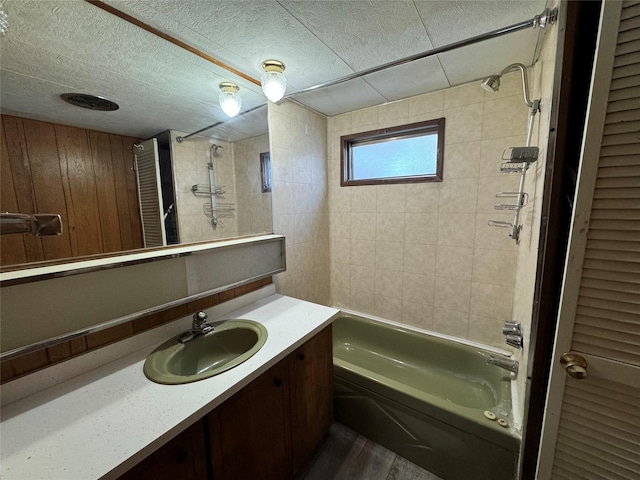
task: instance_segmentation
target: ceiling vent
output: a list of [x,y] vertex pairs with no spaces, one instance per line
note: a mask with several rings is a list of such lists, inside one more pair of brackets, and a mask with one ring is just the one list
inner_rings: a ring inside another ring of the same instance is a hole
[[61,94],[60,96],[64,101],[72,105],[92,110],[103,111],[113,111],[119,109],[119,105],[104,98],[88,94],[72,93]]

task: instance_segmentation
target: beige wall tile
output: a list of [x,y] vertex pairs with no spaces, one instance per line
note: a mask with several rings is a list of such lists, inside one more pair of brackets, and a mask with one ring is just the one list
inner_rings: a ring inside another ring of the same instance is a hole
[[429,117],[431,113],[433,117],[424,119],[427,120],[433,118],[438,118],[442,115],[442,111],[444,107],[444,91],[437,91],[414,97],[408,100],[409,108],[408,115],[411,117],[421,116]]
[[413,303],[418,304],[433,305],[434,299],[435,277],[433,276],[422,275],[404,272],[402,279],[402,299],[404,303]]
[[445,133],[445,144],[461,143],[479,140],[482,138],[483,126],[483,104],[479,103],[461,107],[457,107],[444,110],[444,116],[446,120]]
[[357,239],[351,239],[351,261],[352,265],[375,267],[376,265],[376,243],[373,239],[369,240]]
[[379,269],[375,269],[375,294],[390,298],[399,299],[403,299],[403,273],[400,271]]
[[462,178],[476,178],[479,174],[479,169],[481,154],[481,141],[474,141],[472,142],[466,142],[447,145],[445,149],[445,160],[443,164],[443,177],[445,182],[451,179]]
[[469,323],[469,314],[465,312],[454,311],[440,308],[434,307],[433,314],[433,329],[440,333],[466,339],[468,337]]
[[331,262],[330,267],[330,276],[331,286],[346,288],[351,288],[351,282],[350,265],[333,262]]
[[331,288],[331,303],[334,307],[341,308],[346,308],[350,309],[352,300],[351,290],[348,288],[337,288],[332,285]]
[[291,275],[287,277],[282,277],[280,273],[279,275],[274,276],[274,281],[277,290],[280,294],[295,297],[297,297],[297,289],[298,283],[297,275]]
[[437,236],[437,221],[438,215],[434,213],[407,213],[405,216],[405,229],[404,240],[406,243],[419,244],[436,244]]
[[409,115],[409,103],[406,101],[397,101],[378,106],[378,127],[383,128],[393,126],[404,123]]
[[402,308],[402,323],[419,328],[430,330],[432,329],[433,319],[433,305],[427,305],[411,303],[403,303]]
[[470,312],[471,285],[471,281],[463,281],[458,279],[454,279],[442,277],[436,277],[435,285],[434,304],[435,307],[464,312]]
[[526,135],[529,109],[524,103],[522,97],[518,95],[514,95],[494,100],[487,100],[485,103],[484,113],[482,121],[482,139],[488,139],[519,135]]
[[335,185],[329,185],[329,212],[351,212],[351,189],[348,187],[340,187],[339,184]]
[[394,185],[380,185],[376,186],[376,198],[377,212],[382,213],[405,212],[406,185],[402,184],[396,184]]
[[513,293],[513,288],[503,286],[472,282],[471,303],[471,313],[475,315],[498,319],[504,321],[509,320],[511,316]]
[[376,270],[372,267],[368,267],[352,265],[351,268],[351,287],[353,292],[358,291],[364,292],[372,294],[375,292],[375,274]]
[[376,242],[376,268],[401,271],[403,268],[404,244],[396,242]]
[[515,283],[516,259],[516,251],[493,250],[483,249],[476,249],[474,252],[474,260],[472,280],[479,283],[488,283],[513,287]]
[[351,241],[349,238],[331,237],[330,242],[330,255],[331,261],[344,264],[351,264]]
[[473,254],[473,248],[439,246],[437,247],[436,264],[436,276],[465,280],[471,280],[472,276]]
[[415,213],[423,213],[438,212],[438,205],[439,193],[441,186],[441,182],[428,182],[426,183],[422,183],[408,184],[406,188],[406,212]]
[[395,321],[400,322],[402,318],[402,307],[401,300],[382,296],[375,296],[374,314],[379,317]]
[[332,212],[329,217],[329,225],[330,237],[335,237],[350,238],[351,234],[351,214],[347,212]]
[[357,187],[349,187],[351,190],[351,210],[353,213],[360,212],[377,212],[376,190],[377,192],[376,186],[359,186]]
[[443,181],[440,191],[439,198],[439,213],[476,213],[476,208],[478,185],[478,180],[476,176],[475,178],[467,178],[451,179]]
[[478,83],[472,83],[446,89],[444,91],[444,108],[447,109],[471,104],[482,103],[485,101],[484,89]]
[[379,118],[378,113],[378,106],[359,110],[352,112],[352,128],[362,132],[378,129],[377,128]]
[[475,225],[475,214],[466,214],[453,213],[445,215],[438,215],[438,233],[437,244],[441,245],[461,247],[471,247],[474,245]]
[[499,348],[506,349],[505,337],[502,334],[502,329],[504,321],[492,318],[470,315],[469,322],[469,339],[482,343],[486,345],[490,345]]
[[376,239],[377,218],[377,213],[351,213],[351,238],[357,238],[361,239],[374,240]]
[[377,213],[376,230],[376,241],[389,242],[404,242],[405,232],[405,213]]
[[356,311],[371,315],[375,315],[375,295],[372,293],[359,290],[353,290],[351,298],[351,308]]
[[408,244],[408,243],[404,245],[404,266],[403,271],[410,273],[414,273],[426,275],[435,275],[436,255],[436,245]]

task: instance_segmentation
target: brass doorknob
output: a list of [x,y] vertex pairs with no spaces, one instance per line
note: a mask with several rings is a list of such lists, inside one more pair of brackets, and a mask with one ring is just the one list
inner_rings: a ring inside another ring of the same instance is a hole
[[587,377],[587,363],[585,359],[581,356],[576,354],[569,353],[565,353],[560,357],[560,362],[563,367],[566,371],[569,376],[576,379],[583,379]]

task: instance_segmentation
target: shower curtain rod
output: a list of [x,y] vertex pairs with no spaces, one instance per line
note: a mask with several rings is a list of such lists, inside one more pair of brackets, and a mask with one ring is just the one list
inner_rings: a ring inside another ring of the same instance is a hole
[[[512,33],[529,28],[546,28],[547,25],[557,22],[558,8],[551,9],[547,8],[541,13],[528,20],[449,44],[426,51],[381,65],[347,75],[340,78],[295,91],[285,95],[282,99],[289,99],[294,96],[310,92],[340,84],[355,79],[391,68],[447,52]],[[227,122],[223,120],[183,137],[177,137],[178,142],[181,142],[189,137]],[[264,104],[239,114],[243,115],[263,106]]]

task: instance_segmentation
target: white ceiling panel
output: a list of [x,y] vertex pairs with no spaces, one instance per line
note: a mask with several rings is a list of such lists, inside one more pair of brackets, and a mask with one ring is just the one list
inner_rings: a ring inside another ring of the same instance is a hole
[[402,65],[380,72],[363,77],[365,81],[389,101],[392,101],[417,95],[430,91],[440,90],[450,86],[450,85],[437,57],[430,57],[410,63]]
[[433,45],[438,47],[488,32],[506,26],[530,19],[544,10],[547,0],[461,0],[446,0],[442,1],[420,0],[415,0],[414,3],[425,25]]
[[335,2],[298,1],[279,1],[286,9],[318,38],[329,47],[355,71],[359,71],[431,49],[432,45],[413,1],[371,2],[365,1]]
[[[217,104],[219,82],[227,80],[239,84],[245,111],[266,101],[260,87],[167,41],[82,0],[5,0],[11,28],[0,44],[1,112],[142,137],[170,128],[190,132],[227,118]],[[110,5],[167,34],[174,37],[255,78],[261,77],[261,61],[271,57],[285,62],[289,92],[340,78],[346,75],[528,19],[543,11],[545,0],[444,1],[404,0],[333,1],[287,0],[105,0]],[[293,98],[325,115],[334,115],[464,83],[498,71],[513,61],[531,65],[539,30],[528,30],[439,56],[405,65]],[[71,92],[100,94],[121,104],[120,110],[106,114],[64,105],[58,95]],[[266,131],[258,119],[234,121],[221,130],[227,138],[258,135]]]
[[362,79],[355,79],[336,86],[326,88],[309,93],[295,96],[295,100],[327,116],[333,116],[346,112],[384,103],[388,101]]
[[466,83],[475,79],[498,73],[510,63],[522,63],[528,66],[533,62],[538,32],[534,30],[524,30],[505,37],[489,40],[480,44],[473,45],[440,55],[438,57],[448,79],[452,85]]

